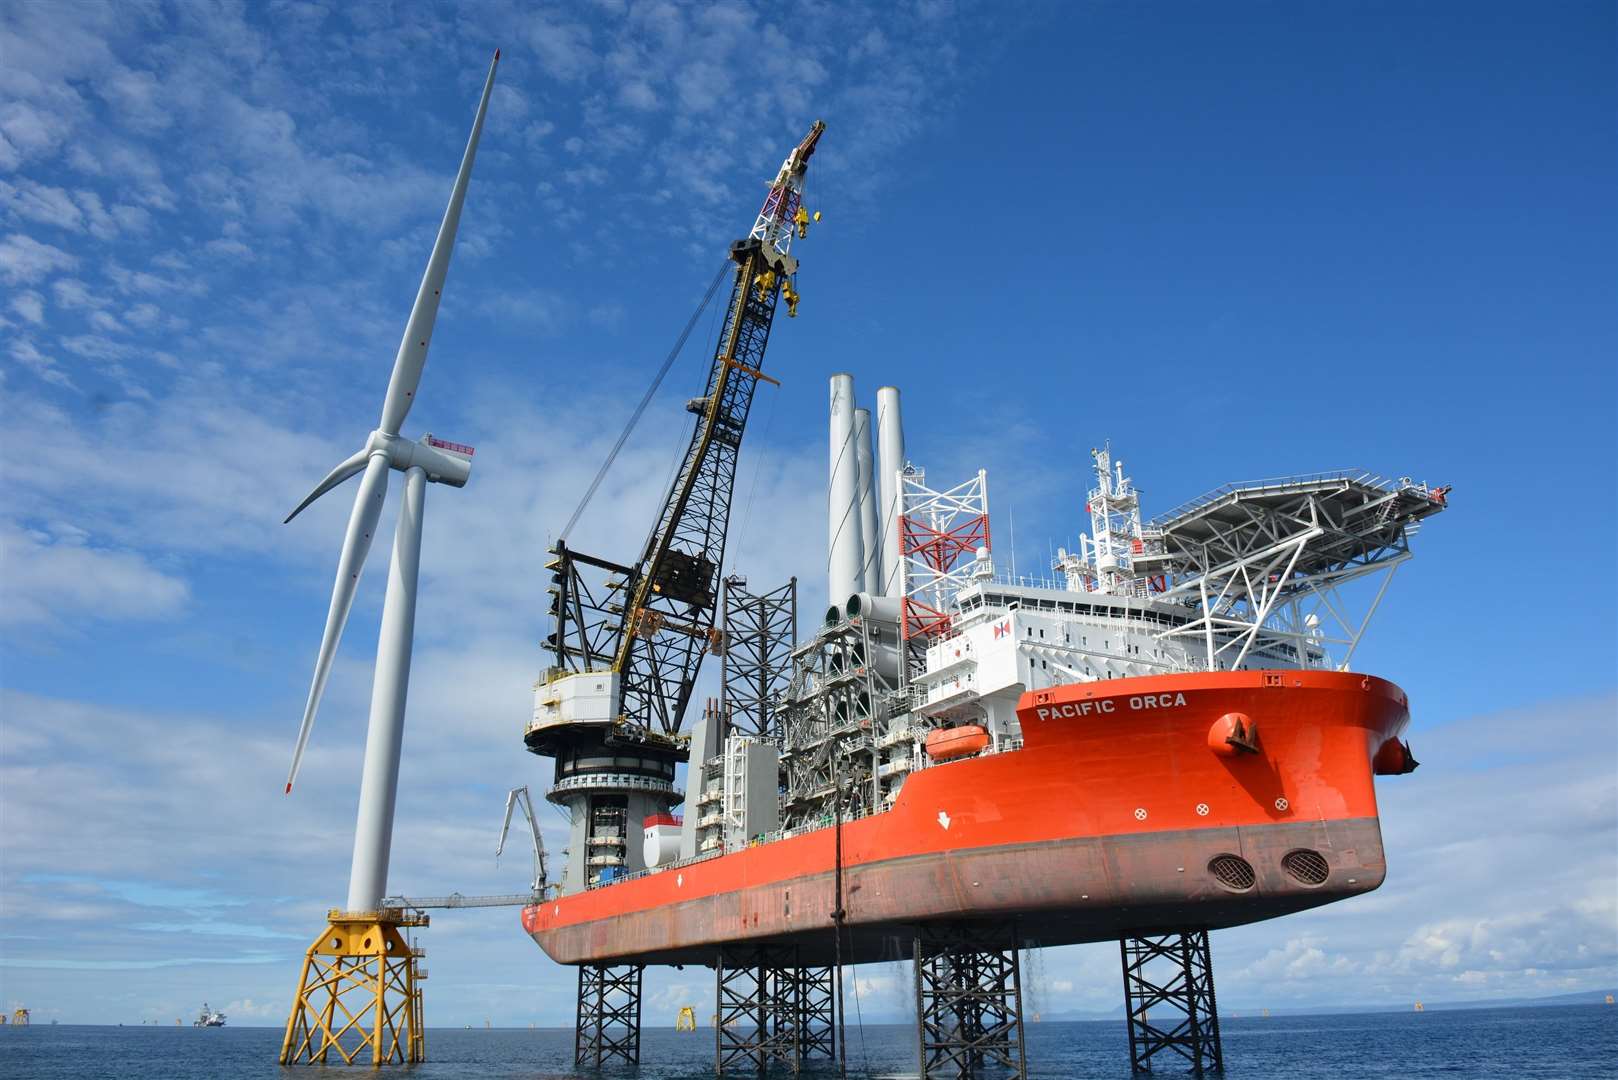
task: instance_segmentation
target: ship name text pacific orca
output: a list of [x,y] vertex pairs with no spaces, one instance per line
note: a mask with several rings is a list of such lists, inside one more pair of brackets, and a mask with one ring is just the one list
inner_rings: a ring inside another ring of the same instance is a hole
[[1073,718],[1091,715],[1114,713],[1121,700],[1129,711],[1182,707],[1187,703],[1184,693],[1164,693],[1133,696],[1126,699],[1107,699],[1067,703],[1059,705],[1037,707],[1036,713],[1039,719]]

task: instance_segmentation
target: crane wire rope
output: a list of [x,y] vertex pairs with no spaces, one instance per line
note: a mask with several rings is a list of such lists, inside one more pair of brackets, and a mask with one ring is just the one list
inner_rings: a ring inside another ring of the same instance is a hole
[[717,271],[702,300],[679,335],[642,398],[632,413],[625,427],[592,480],[583,497],[558,538],[564,543],[584,512],[682,350],[695,326],[708,307],[726,273],[728,260]]
[[[671,436],[668,455],[669,467],[659,491],[672,492],[675,483],[686,462],[686,457],[693,434],[688,434],[687,429],[678,424],[670,424]],[[720,309],[713,308],[708,311],[707,325],[704,331],[704,338],[717,343],[722,327],[720,323]],[[654,515],[639,548],[640,553],[649,553],[662,521],[660,515]],[[697,316],[701,315],[703,309],[699,308]],[[695,422],[700,425],[700,418]]]

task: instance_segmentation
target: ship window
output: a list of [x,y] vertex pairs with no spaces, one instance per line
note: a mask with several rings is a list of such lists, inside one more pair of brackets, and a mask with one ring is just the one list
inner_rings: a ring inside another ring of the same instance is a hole
[[1044,629],[1042,627],[1039,631],[1039,636],[1043,639],[1045,635]]

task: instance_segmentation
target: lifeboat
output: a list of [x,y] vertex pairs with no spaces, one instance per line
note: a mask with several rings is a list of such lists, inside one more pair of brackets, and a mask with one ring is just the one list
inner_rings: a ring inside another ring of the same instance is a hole
[[929,734],[925,742],[926,754],[935,761],[946,761],[977,754],[989,746],[989,734],[983,727],[975,725],[963,725],[955,727],[940,729]]

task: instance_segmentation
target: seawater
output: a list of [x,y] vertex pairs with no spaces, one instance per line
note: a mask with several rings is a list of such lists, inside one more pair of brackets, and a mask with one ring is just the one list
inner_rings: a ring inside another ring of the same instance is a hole
[[[1564,1080],[1618,1077],[1618,1007],[1597,1005],[1314,1016],[1221,1018],[1227,1080],[1351,1080],[1355,1078],[1541,1078]],[[0,1027],[0,1076],[9,1080],[112,1077],[136,1080],[333,1076],[349,1074],[344,1070],[283,1069],[274,1064],[282,1032],[269,1028],[113,1027],[38,1024],[22,1028]],[[643,1031],[641,1066],[574,1070],[571,1029],[428,1029],[428,1062],[404,1071],[414,1080],[557,1080],[579,1077],[697,1080],[713,1077],[714,1033],[710,1027],[686,1034],[663,1028]],[[1028,1024],[1027,1051],[1030,1076],[1046,1080],[1131,1080],[1123,1021]],[[909,1026],[849,1026],[848,1075],[863,1080],[894,1080],[918,1075],[915,1033]],[[823,1080],[839,1076],[836,1065],[816,1064],[802,1075]],[[1180,1068],[1166,1062],[1155,1072],[1159,1078],[1184,1075]],[[771,1076],[791,1075],[776,1067]]]

